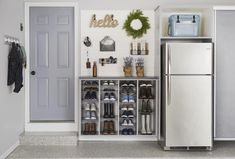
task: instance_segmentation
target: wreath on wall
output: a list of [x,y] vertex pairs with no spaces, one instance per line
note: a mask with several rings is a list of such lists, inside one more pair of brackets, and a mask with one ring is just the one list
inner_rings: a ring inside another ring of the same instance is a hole
[[150,29],[150,26],[148,18],[143,15],[142,11],[138,9],[139,10],[133,10],[128,16],[124,24],[123,29],[125,29],[127,33],[128,36],[132,36],[134,39],[139,38],[140,38],[145,34],[146,34],[148,29]]

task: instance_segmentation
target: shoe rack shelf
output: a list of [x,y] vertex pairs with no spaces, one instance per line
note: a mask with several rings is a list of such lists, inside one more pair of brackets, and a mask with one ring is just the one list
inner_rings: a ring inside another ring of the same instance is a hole
[[83,77],[79,79],[81,93],[79,112],[79,140],[125,140],[148,141],[154,141],[158,140],[159,130],[159,81],[157,77],[133,78],[114,78],[108,77],[99,78]]

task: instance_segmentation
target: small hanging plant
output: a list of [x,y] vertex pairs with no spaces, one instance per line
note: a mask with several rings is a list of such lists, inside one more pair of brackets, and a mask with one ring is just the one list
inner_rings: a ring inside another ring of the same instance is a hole
[[148,29],[150,29],[150,26],[148,18],[143,15],[142,11],[138,9],[139,10],[133,10],[128,16],[124,24],[123,29],[125,29],[127,33],[128,36],[132,36],[134,39],[139,38],[140,38],[145,34],[146,34]]

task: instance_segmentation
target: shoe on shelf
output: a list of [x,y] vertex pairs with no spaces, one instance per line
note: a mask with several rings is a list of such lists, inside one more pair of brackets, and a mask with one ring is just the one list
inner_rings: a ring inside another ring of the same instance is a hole
[[128,90],[128,94],[135,94],[136,90],[136,88],[134,87],[129,87]]
[[129,109],[128,108],[126,105],[123,105],[121,109],[121,110],[125,111]]
[[146,85],[147,87],[146,82],[140,82],[140,87],[146,87]]
[[95,135],[96,133],[96,123],[90,123],[90,129],[89,133],[92,135]]
[[103,118],[109,118],[109,114],[108,103],[104,103],[104,113]]
[[121,116],[121,118],[127,118],[128,116],[128,112],[126,111],[124,111]]
[[127,108],[128,111],[133,111],[134,109],[134,108],[133,104],[129,104]]
[[134,81],[130,81],[128,85],[130,87],[135,87],[135,85]]
[[109,133],[110,135],[114,135],[115,134],[115,130],[114,121],[112,120],[110,121],[109,122]]
[[91,116],[90,111],[86,111],[85,114],[85,119],[89,120],[90,118],[91,120]]
[[152,86],[147,86],[146,89],[146,97],[149,99],[153,98],[152,91]]
[[127,115],[128,113],[127,117],[130,118],[134,118],[134,116],[133,111],[127,111]]
[[135,102],[134,97],[133,95],[129,95],[128,99],[129,103],[134,103]]
[[95,91],[92,91],[91,95],[91,99],[97,99],[97,96]]
[[151,114],[153,111],[151,107],[151,105],[150,100],[147,100],[146,110],[146,114]]
[[97,81],[92,81],[92,85],[99,85]]
[[114,111],[114,103],[108,103],[109,109],[109,118],[115,118]]
[[127,120],[125,119],[124,119],[121,124],[121,126],[127,126],[128,124]]
[[114,93],[110,93],[109,98],[111,101],[115,101],[116,100],[115,95]]
[[128,95],[122,95],[122,102],[124,103],[128,103],[129,99],[128,101]]
[[121,85],[121,87],[128,87],[128,83],[127,82],[123,82]]
[[96,111],[96,107],[95,103],[92,103],[90,107],[91,112],[92,111]]
[[85,123],[85,127],[83,131],[84,136],[85,135],[88,135],[90,130],[90,123]]
[[111,98],[109,98],[109,93],[105,93],[104,95],[104,99],[102,100],[107,101]]
[[114,91],[116,90],[113,88],[104,88],[103,91],[111,91],[109,92]]
[[102,85],[105,86],[109,85],[108,84],[108,81],[104,81]]
[[86,91],[85,98],[86,99],[88,100],[91,99],[91,92],[89,90],[87,93]]
[[142,86],[141,88],[140,86],[140,91],[139,95],[140,93],[140,98],[142,98],[142,99],[147,97],[146,93],[147,95],[147,87],[146,86]]
[[87,111],[90,111],[90,105],[91,104],[87,103],[85,104],[85,108],[83,108]]
[[134,130],[131,128],[129,128],[128,131],[128,135],[134,135]]
[[89,86],[87,85],[91,85],[91,81],[86,81],[85,80],[84,85]]
[[108,135],[109,133],[109,121],[105,120],[103,126],[103,135]]
[[122,135],[128,135],[128,129],[124,128],[122,131]]
[[128,120],[128,124],[126,125],[130,126],[134,126],[134,122],[130,119]]
[[114,86],[115,85],[114,81],[110,80],[109,83],[110,86]]
[[146,83],[147,88],[148,87],[152,87],[153,86],[150,81]]
[[89,114],[91,114],[91,117],[89,117],[93,120],[96,120],[97,119],[96,114],[96,113],[97,112],[93,111]]

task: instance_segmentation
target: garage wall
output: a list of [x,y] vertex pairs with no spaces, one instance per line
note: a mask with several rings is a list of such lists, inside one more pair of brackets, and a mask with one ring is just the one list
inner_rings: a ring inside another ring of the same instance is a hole
[[11,147],[18,141],[19,134],[24,131],[24,89],[18,94],[12,93],[11,88],[7,87],[7,74],[8,56],[9,46],[4,44],[3,39],[4,35],[10,35],[19,38],[22,43],[24,33],[20,31],[20,27],[19,29],[20,22],[23,22],[23,0],[0,0],[0,40],[0,158],[5,156],[1,156]]

